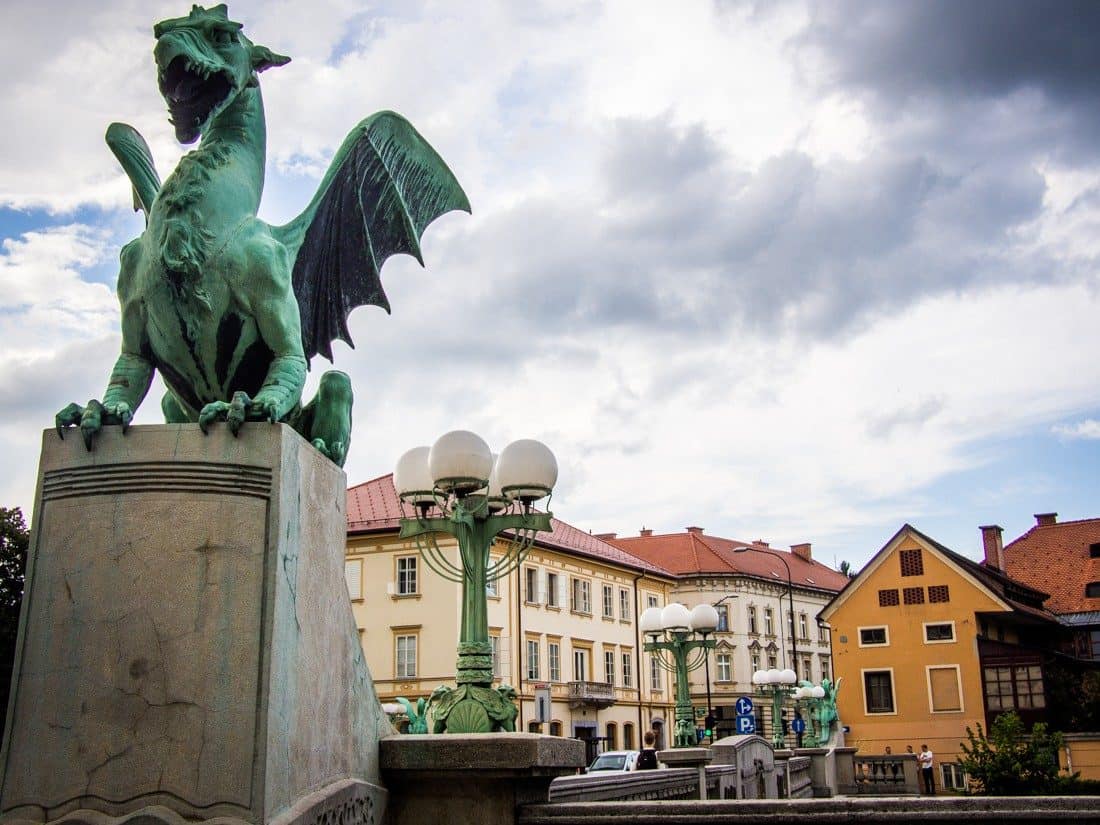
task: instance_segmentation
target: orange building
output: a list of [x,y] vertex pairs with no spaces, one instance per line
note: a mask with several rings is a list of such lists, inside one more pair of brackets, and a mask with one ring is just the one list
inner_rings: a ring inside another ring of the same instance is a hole
[[841,722],[848,727],[847,743],[869,753],[882,753],[887,746],[901,754],[911,744],[916,752],[926,743],[935,755],[937,787],[963,787],[963,777],[958,762],[967,727],[987,726],[998,713],[1015,710],[1029,723],[1044,718],[1047,701],[1043,670],[1051,639],[1061,634],[1056,618],[1042,606],[1048,595],[1013,579],[994,567],[978,563],[954,552],[906,523],[822,611],[819,618],[830,626],[836,676],[843,680],[837,703]]

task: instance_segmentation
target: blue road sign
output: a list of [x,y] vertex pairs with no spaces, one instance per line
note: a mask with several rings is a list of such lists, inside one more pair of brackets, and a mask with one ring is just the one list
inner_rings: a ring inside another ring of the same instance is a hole
[[754,706],[750,698],[744,696],[737,699],[735,703],[735,710],[737,715],[742,716],[752,714]]
[[755,717],[751,715],[738,715],[736,718],[736,730],[738,734],[752,734],[756,732],[756,724]]
[[791,723],[792,730],[797,734],[801,734],[805,732],[806,725],[805,721],[800,717],[796,717]]

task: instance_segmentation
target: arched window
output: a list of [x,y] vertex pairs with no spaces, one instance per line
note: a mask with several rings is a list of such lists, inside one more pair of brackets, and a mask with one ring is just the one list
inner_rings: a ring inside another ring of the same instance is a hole
[[549,729],[550,735],[555,736],[562,736],[562,722],[555,720],[550,722]]
[[616,723],[608,723],[606,726],[606,737],[607,741],[606,746],[606,750],[618,750],[618,731]]
[[633,723],[624,723],[623,728],[623,748],[627,750],[631,750],[635,749],[634,727]]

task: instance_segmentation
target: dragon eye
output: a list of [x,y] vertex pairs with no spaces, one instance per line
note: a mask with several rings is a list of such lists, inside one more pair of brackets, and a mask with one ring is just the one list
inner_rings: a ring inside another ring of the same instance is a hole
[[219,29],[214,31],[213,37],[215,42],[219,45],[227,45],[232,41],[232,37],[229,31]]

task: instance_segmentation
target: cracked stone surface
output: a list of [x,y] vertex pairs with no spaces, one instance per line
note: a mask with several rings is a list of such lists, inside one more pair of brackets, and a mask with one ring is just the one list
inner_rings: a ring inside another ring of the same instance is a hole
[[[75,436],[61,442],[51,429],[44,438],[22,647],[17,661],[14,722],[0,758],[3,817],[47,821],[79,807],[116,815],[152,804],[164,805],[186,817],[233,816],[265,822],[307,794],[350,777],[379,785],[378,739],[392,730],[377,700],[360,648],[343,577],[345,483],[344,474],[284,425],[244,427],[236,440],[222,426],[204,438],[195,424],[133,427],[126,436],[108,427],[90,454]],[[270,492],[257,491],[256,471],[270,471]],[[249,468],[250,484],[234,485],[241,468]]]

